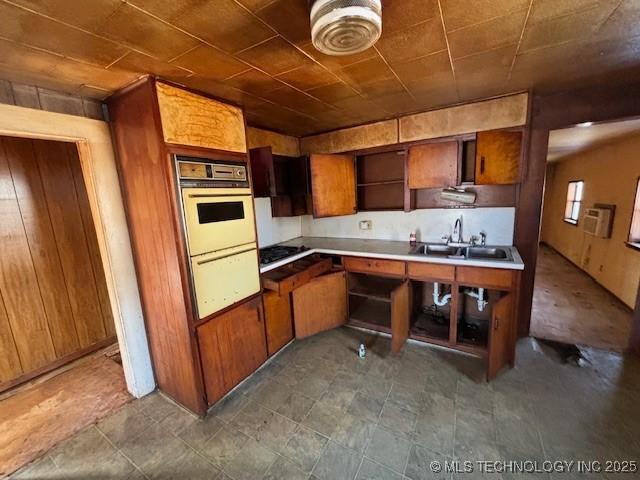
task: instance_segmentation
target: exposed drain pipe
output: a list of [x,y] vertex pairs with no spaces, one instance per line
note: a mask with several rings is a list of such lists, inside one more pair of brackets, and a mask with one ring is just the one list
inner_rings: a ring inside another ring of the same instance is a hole
[[478,288],[477,294],[473,289],[468,289],[464,290],[464,294],[473,298],[477,298],[477,308],[481,313],[488,304],[488,302],[484,300],[484,288]]
[[441,298],[440,299],[439,284],[438,282],[434,282],[433,285],[434,289],[433,290],[433,300],[436,306],[443,306],[447,304],[451,298],[452,294],[450,293],[445,295]]

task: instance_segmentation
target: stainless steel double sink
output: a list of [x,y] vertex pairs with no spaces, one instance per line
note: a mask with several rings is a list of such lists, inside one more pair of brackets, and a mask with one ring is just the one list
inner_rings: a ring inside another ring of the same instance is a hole
[[462,246],[439,244],[420,244],[411,251],[409,254],[436,257],[457,259],[502,261],[506,262],[514,260],[510,249],[505,247],[473,246]]

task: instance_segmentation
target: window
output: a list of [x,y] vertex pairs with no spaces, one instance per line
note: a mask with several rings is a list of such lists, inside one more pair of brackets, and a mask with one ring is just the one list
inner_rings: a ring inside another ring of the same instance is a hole
[[636,185],[636,190],[634,204],[630,229],[628,243],[640,244],[640,177]]
[[568,185],[567,197],[564,217],[564,221],[573,224],[577,226],[579,217],[581,205],[583,197],[584,181],[571,181]]

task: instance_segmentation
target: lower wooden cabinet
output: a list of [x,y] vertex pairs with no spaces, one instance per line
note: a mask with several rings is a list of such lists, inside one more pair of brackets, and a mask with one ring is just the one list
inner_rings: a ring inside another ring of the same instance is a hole
[[267,345],[268,355],[271,356],[293,339],[293,325],[291,311],[291,303],[289,293],[282,295],[274,291],[268,291],[263,294],[263,301],[264,305]]
[[209,405],[213,404],[244,379],[258,368],[267,359],[267,348],[261,298],[257,297],[228,311],[199,326],[197,330],[207,401]]
[[296,338],[303,338],[343,325],[347,319],[347,293],[346,272],[341,270],[325,274],[312,279],[307,283],[292,292],[293,312]]

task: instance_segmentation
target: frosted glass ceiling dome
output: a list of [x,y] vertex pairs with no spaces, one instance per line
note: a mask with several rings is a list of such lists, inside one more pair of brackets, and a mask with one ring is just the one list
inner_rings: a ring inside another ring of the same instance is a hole
[[310,16],[312,41],[315,48],[326,55],[340,56],[354,54],[370,48],[380,37],[382,30],[382,6],[380,0],[316,0],[312,6]]

